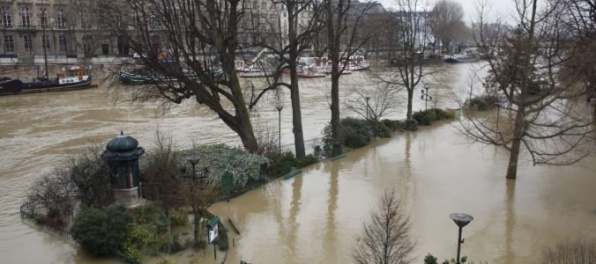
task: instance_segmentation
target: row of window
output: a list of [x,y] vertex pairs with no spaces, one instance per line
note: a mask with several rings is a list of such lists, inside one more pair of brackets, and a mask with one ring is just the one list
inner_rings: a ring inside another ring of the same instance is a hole
[[[24,7],[20,7],[20,12],[21,22],[20,26],[25,27],[31,27],[31,8],[27,6],[22,6]],[[2,7],[2,23],[4,27],[13,27],[13,21],[11,9],[10,7]],[[66,25],[66,19],[62,10],[56,10],[55,24],[57,28],[64,28]],[[40,26],[44,27],[48,26],[48,13],[47,8],[43,7],[39,9],[38,17],[40,18]]]
[[[4,35],[4,53],[10,53],[15,52],[16,42],[15,38],[11,35]],[[23,38],[23,45],[25,52],[29,52],[33,51],[33,40],[31,35],[25,35],[21,38]],[[65,35],[58,35],[58,43],[60,52],[66,52],[67,48],[67,39]],[[50,48],[50,37],[46,35],[46,38],[41,38],[42,44],[41,42],[42,47]]]

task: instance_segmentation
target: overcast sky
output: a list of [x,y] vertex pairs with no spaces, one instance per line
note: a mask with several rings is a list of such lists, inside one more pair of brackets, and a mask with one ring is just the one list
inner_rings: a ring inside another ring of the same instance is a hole
[[[488,19],[494,20],[498,17],[500,17],[504,23],[505,22],[513,24],[515,20],[513,16],[515,13],[515,7],[514,0],[485,0],[491,7],[491,18]],[[468,23],[473,21],[477,21],[477,13],[476,8],[478,0],[451,0],[449,1],[459,2],[462,6],[464,10],[464,20]],[[376,0],[385,6],[386,8],[394,6],[395,8],[395,0]],[[418,0],[422,3],[427,6],[430,11],[436,2],[440,0]]]

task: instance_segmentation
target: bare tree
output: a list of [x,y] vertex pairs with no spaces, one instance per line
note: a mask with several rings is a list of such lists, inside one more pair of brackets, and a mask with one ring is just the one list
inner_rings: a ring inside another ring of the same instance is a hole
[[545,264],[575,264],[592,263],[596,263],[596,238],[591,240],[580,240],[572,242],[567,242],[558,244],[557,246],[553,248],[545,249],[542,255],[540,263]]
[[101,44],[103,39],[110,36],[104,33],[106,32],[101,30],[102,26],[103,15],[108,15],[101,10],[101,5],[99,1],[90,1],[68,0],[67,4],[63,6],[64,10],[60,10],[63,12],[65,24],[68,35],[67,55],[76,55],[81,49],[85,58],[89,58],[95,55]]
[[248,107],[249,103],[239,81],[235,66],[235,57],[238,46],[238,27],[245,10],[245,1],[236,0],[214,1],[160,0],[131,0],[121,1],[109,0],[102,2],[106,10],[110,10],[112,16],[104,21],[108,26],[126,45],[139,54],[137,62],[151,72],[159,80],[154,85],[139,87],[132,92],[133,100],[138,101],[160,100],[166,104],[179,104],[189,99],[206,106],[212,111],[232,130],[238,135],[245,149],[250,152],[258,152],[258,144],[254,135]]
[[[561,0],[564,10],[563,19],[569,41],[572,43],[571,52],[571,58],[564,63],[561,73],[561,78],[570,85],[583,86],[587,93],[588,101],[592,100],[596,100],[596,13],[596,1],[592,0],[570,1],[572,0]],[[592,115],[596,123],[596,107],[593,107]]]
[[184,204],[184,197],[182,193],[183,188],[179,169],[174,154],[173,146],[171,138],[166,137],[158,131],[156,133],[156,142],[157,148],[148,155],[148,163],[143,176],[143,197],[158,202],[160,207],[163,208],[167,220],[168,238],[168,252],[170,252],[172,243],[171,224],[171,212]]
[[77,187],[77,197],[82,204],[88,207],[102,208],[110,205],[113,201],[113,197],[110,179],[110,172],[108,164],[102,159],[100,155],[103,145],[98,142],[90,142],[85,152],[68,160],[69,173],[71,180]]
[[407,106],[406,117],[408,121],[412,118],[412,109],[414,94],[418,86],[425,76],[432,73],[425,69],[424,55],[428,47],[429,30],[427,22],[428,18],[428,12],[422,9],[422,2],[417,0],[395,0],[398,9],[394,14],[398,23],[397,27],[399,39],[395,44],[398,48],[397,54],[393,54],[397,61],[396,70],[386,75],[379,76],[381,80],[398,89],[404,88],[407,93]]
[[77,192],[76,187],[70,179],[70,176],[67,168],[62,168],[56,167],[51,172],[44,175],[34,182],[27,196],[27,202],[34,207],[39,206],[47,210],[47,216],[54,221],[59,221],[56,223],[64,223],[64,218],[71,215],[75,205]]
[[342,64],[343,61],[348,59],[361,47],[366,43],[372,34],[367,37],[357,32],[362,18],[373,7],[377,4],[373,2],[361,3],[351,0],[326,0],[321,3],[323,10],[321,13],[320,21],[326,25],[328,55],[331,62],[331,122],[331,135],[332,141],[331,156],[335,156],[341,154],[342,150],[341,146],[340,123],[339,79],[347,64]]
[[[434,35],[444,46],[450,53],[451,51],[450,43],[451,45],[452,40],[465,37],[465,33],[467,28],[463,20],[464,12],[461,3],[449,0],[441,0],[436,2],[430,14],[429,21],[430,19],[430,27]],[[435,41],[435,49],[437,43]]]
[[[273,52],[278,60],[277,69],[274,77],[268,88],[261,91],[259,97],[265,93],[278,87],[287,87],[290,91],[292,110],[294,140],[296,157],[305,157],[305,149],[302,122],[298,76],[298,59],[302,52],[309,47],[314,35],[319,31],[322,26],[316,19],[321,8],[314,0],[284,0],[275,3],[279,5],[277,9],[282,11],[274,18],[284,20],[277,22],[265,17],[263,20],[268,22],[266,28],[272,29],[268,38],[264,38],[258,45],[267,49]],[[290,81],[288,83],[281,80],[281,76],[287,70],[289,71]],[[277,41],[270,41],[274,39]]]
[[[517,167],[521,151],[526,150],[534,164],[566,165],[575,163],[591,153],[594,145],[592,127],[593,123],[586,108],[576,102],[586,94],[584,90],[575,88],[560,81],[557,76],[564,62],[571,56],[565,47],[566,40],[562,25],[562,6],[557,2],[550,2],[544,6],[544,10],[538,10],[538,0],[519,0],[517,4],[520,23],[516,28],[507,34],[495,39],[500,41],[493,43],[487,43],[485,38],[481,38],[482,47],[491,47],[488,62],[490,68],[489,75],[485,81],[487,92],[496,91],[506,102],[502,111],[498,111],[496,118],[490,119],[471,116],[467,121],[462,122],[465,133],[472,140],[486,144],[504,147],[510,153],[506,179],[515,179],[517,175]],[[501,117],[502,112],[508,114],[506,118]]]
[[374,121],[375,123],[380,121],[382,117],[396,110],[396,109],[399,104],[399,98],[398,94],[399,90],[393,88],[385,83],[379,83],[381,84],[372,85],[368,87],[363,87],[355,91],[355,95],[345,103],[345,108],[350,111],[368,120]]
[[379,201],[378,208],[372,214],[370,220],[364,224],[364,231],[362,236],[358,238],[353,255],[355,262],[359,264],[397,264],[410,263],[412,259],[411,255],[414,248],[414,245],[410,237],[410,232],[411,228],[409,218],[403,211],[396,193],[393,189],[392,191],[384,191]]

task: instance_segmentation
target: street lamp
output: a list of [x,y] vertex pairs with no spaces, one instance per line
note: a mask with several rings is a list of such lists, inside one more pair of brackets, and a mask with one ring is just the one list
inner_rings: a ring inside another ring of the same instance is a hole
[[199,160],[199,157],[194,155],[186,158],[186,159],[192,166],[192,176],[193,180],[195,179],[196,175],[195,171],[195,167]]
[[281,154],[281,112],[283,109],[283,103],[284,105],[283,99],[283,95],[280,89],[278,88],[276,91],[276,108],[278,112],[278,149]]
[[460,258],[461,246],[464,242],[465,241],[461,238],[462,236],[462,228],[469,224],[474,218],[470,215],[463,213],[453,213],[449,215],[451,216],[450,217],[455,223],[459,228],[458,240],[457,257],[456,264],[460,264],[461,259]]
[[372,132],[372,126],[371,124],[369,112],[370,106],[369,104],[370,96],[365,96],[366,106],[366,120],[369,125],[369,134],[373,133]]
[[421,99],[425,101],[425,110],[427,110],[427,103],[432,100],[432,96],[430,96],[429,91],[428,93],[429,87],[425,85],[423,89],[421,90],[422,96],[421,94]]

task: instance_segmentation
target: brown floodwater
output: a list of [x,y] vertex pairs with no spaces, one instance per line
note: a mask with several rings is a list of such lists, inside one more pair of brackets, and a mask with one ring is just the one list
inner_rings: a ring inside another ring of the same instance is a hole
[[[280,179],[232,200],[215,204],[210,210],[224,219],[232,219],[242,234],[231,236],[234,243],[226,257],[226,263],[238,263],[243,260],[256,264],[275,263],[351,263],[351,253],[363,224],[384,189],[395,188],[401,198],[403,211],[412,221],[412,238],[416,241],[415,263],[422,263],[423,256],[430,252],[442,259],[455,257],[457,245],[457,226],[448,218],[451,212],[465,212],[476,218],[463,231],[462,254],[474,260],[492,263],[535,263],[542,249],[562,241],[596,237],[596,159],[593,155],[577,165],[566,167],[534,167],[525,162],[520,166],[517,181],[505,181],[506,154],[500,150],[467,142],[456,130],[457,122],[438,124],[415,133],[402,133],[390,139],[376,141],[373,145],[348,153],[344,159],[323,162],[304,169],[301,175],[287,180]],[[209,111],[190,102],[174,106],[164,114],[156,110],[159,104],[134,105],[127,103],[114,103],[104,86],[97,89],[70,92],[0,97],[0,263],[112,263],[116,261],[90,259],[80,252],[67,240],[43,232],[21,221],[18,210],[31,183],[69,155],[79,152],[89,142],[95,140],[105,143],[122,130],[138,139],[143,148],[152,148],[156,129],[171,135],[178,148],[187,148],[193,144],[224,143],[239,145],[237,138]],[[475,85],[474,93],[478,92],[478,81],[469,79],[469,73],[484,73],[480,63],[440,66],[441,74],[427,81],[434,100],[427,103],[429,107],[457,108],[456,100],[468,97],[470,83]],[[307,140],[319,138],[322,129],[329,119],[328,80],[302,80],[302,97],[305,134]],[[258,129],[277,131],[277,113],[273,98],[266,98],[254,114]],[[370,85],[371,81],[362,72],[342,77],[342,98],[350,97],[350,91]],[[285,107],[282,113],[282,145],[292,143],[289,97],[286,93]],[[212,250],[195,255],[185,251],[172,257],[182,264],[198,257],[204,263],[215,263]],[[414,110],[424,109],[424,103],[416,94]],[[403,110],[389,114],[393,118],[403,118]],[[226,255],[219,251],[216,263],[221,263]],[[344,111],[342,115],[354,115]]]

